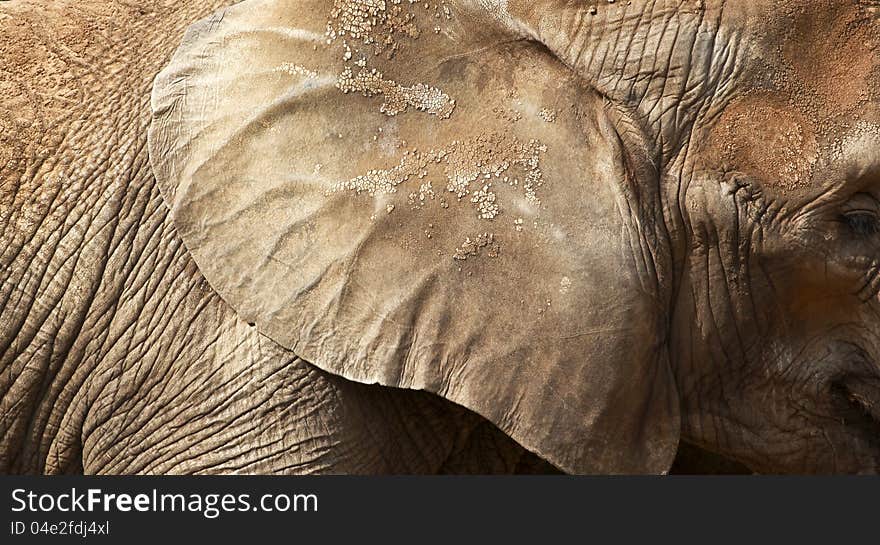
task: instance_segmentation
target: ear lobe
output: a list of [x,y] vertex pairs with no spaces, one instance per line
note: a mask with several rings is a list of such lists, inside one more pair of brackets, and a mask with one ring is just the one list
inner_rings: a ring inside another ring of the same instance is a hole
[[[356,381],[432,391],[483,415],[524,446],[566,471],[577,473],[661,473],[670,467],[678,442],[678,398],[665,350],[665,299],[658,293],[644,204],[632,198],[622,142],[599,97],[540,47],[485,34],[475,20],[452,16],[445,32],[426,33],[397,50],[393,60],[371,57],[365,73],[353,69],[352,76],[373,79],[344,83],[369,92],[340,92],[339,77],[351,63],[337,52],[307,40],[325,29],[326,21],[302,21],[325,9],[324,2],[248,2],[240,4],[182,46],[154,86],[150,152],[156,176],[180,233],[207,280],[228,303],[266,335],[321,368]],[[432,114],[431,105],[443,95],[456,101],[450,118]],[[416,14],[414,24],[437,24]]]

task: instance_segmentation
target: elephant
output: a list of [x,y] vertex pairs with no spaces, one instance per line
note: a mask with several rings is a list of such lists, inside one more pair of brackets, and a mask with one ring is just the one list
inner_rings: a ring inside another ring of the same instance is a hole
[[0,473],[177,474],[234,473],[343,474],[465,473],[665,474],[671,472],[875,473],[880,467],[880,3],[874,0],[607,0],[164,0],[137,7],[126,2],[14,0],[0,4]]

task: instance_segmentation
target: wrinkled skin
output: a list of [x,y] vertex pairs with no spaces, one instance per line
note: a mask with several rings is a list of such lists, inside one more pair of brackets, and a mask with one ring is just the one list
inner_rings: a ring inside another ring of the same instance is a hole
[[[759,472],[876,472],[879,464],[880,307],[878,265],[880,254],[880,124],[880,26],[876,2],[811,2],[805,11],[794,5],[784,21],[769,25],[767,34],[782,37],[782,66],[772,75],[780,80],[772,90],[756,75],[734,77],[736,91],[706,106],[706,122],[698,118],[692,138],[674,159],[679,165],[676,204],[681,216],[678,226],[687,233],[684,272],[676,297],[672,345],[679,356],[678,376],[685,408],[683,434],[697,443],[736,458]],[[757,49],[776,46],[776,38],[758,41]],[[762,17],[761,5],[749,16]]]
[[[531,32],[614,99],[630,104],[656,141],[663,172],[663,211],[676,263],[669,340],[682,403],[682,438],[742,462],[757,472],[876,472],[880,461],[880,366],[880,269],[880,124],[880,4],[872,2],[682,2],[678,15],[706,6],[699,23],[718,29],[709,43],[684,32],[682,53],[670,52],[670,67],[655,76],[626,69],[594,72],[590,39],[572,22],[581,8],[574,2],[511,3],[510,12],[525,21]],[[676,20],[669,10],[657,10],[638,26]],[[562,22],[537,16],[550,5]]]
[[0,473],[467,473],[542,472],[554,469],[513,442],[485,420],[432,395],[359,385],[321,372],[251,329],[208,287],[176,235],[149,168],[145,147],[151,81],[173,50],[186,26],[224,3],[167,1],[135,7],[115,2],[13,2],[0,5],[0,246]]
[[[0,124],[0,472],[62,473],[337,472],[500,472],[553,470],[477,415],[429,394],[355,384],[317,369],[251,328],[209,287],[177,235],[151,173],[145,148],[150,86],[188,24],[219,8],[222,2],[164,2],[140,8],[97,2],[14,2],[0,6]],[[745,2],[746,7],[694,1],[642,11],[629,25],[592,32],[583,2],[508,2],[510,38],[536,40],[636,121],[640,129],[621,131],[628,147],[649,149],[659,173],[657,230],[662,233],[672,270],[657,278],[658,296],[668,303],[665,339],[681,403],[681,441],[726,456],[760,472],[876,472],[880,461],[880,262],[879,24],[873,2]],[[639,29],[660,40],[624,49],[643,52],[654,68],[624,59],[606,63],[591,41],[616,33],[639,36]],[[676,17],[687,20],[697,14],[708,31],[690,47],[672,39]],[[690,448],[684,461],[704,470],[740,470],[724,462],[694,463]]]

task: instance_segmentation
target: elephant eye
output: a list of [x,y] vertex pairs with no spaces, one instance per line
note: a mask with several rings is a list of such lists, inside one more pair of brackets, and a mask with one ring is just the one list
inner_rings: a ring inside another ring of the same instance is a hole
[[845,213],[843,217],[846,224],[853,233],[862,236],[872,236],[880,233],[880,217],[877,212],[869,210],[856,210]]

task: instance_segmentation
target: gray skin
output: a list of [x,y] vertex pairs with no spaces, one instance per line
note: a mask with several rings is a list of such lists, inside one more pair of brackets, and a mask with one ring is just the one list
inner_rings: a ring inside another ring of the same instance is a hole
[[[316,368],[245,321],[208,284],[177,233],[153,175],[146,150],[153,76],[167,63],[186,26],[221,6],[224,2],[159,2],[143,8],[100,2],[13,2],[0,6],[0,124],[0,473],[394,473],[551,471],[553,467],[514,442],[489,421],[433,394],[357,384]],[[655,298],[664,303],[662,350],[668,354],[678,397],[681,440],[741,462],[755,472],[876,472],[880,463],[880,300],[880,205],[877,21],[872,2],[752,2],[737,11],[712,2],[643,10],[632,28],[593,28],[586,4],[546,0],[481,7],[514,38],[538,41],[603,96],[631,112],[640,130],[621,130],[628,147],[648,149],[659,175],[646,195],[653,236],[647,242],[658,261]],[[675,35],[676,16],[701,15],[697,5],[708,10],[700,42],[648,39]],[[784,70],[768,75],[756,52],[777,51],[778,42],[797,44]],[[623,62],[590,62],[616,55],[623,29],[644,42],[626,44]],[[639,62],[624,62],[632,51],[640,51],[662,77],[643,77]]]

